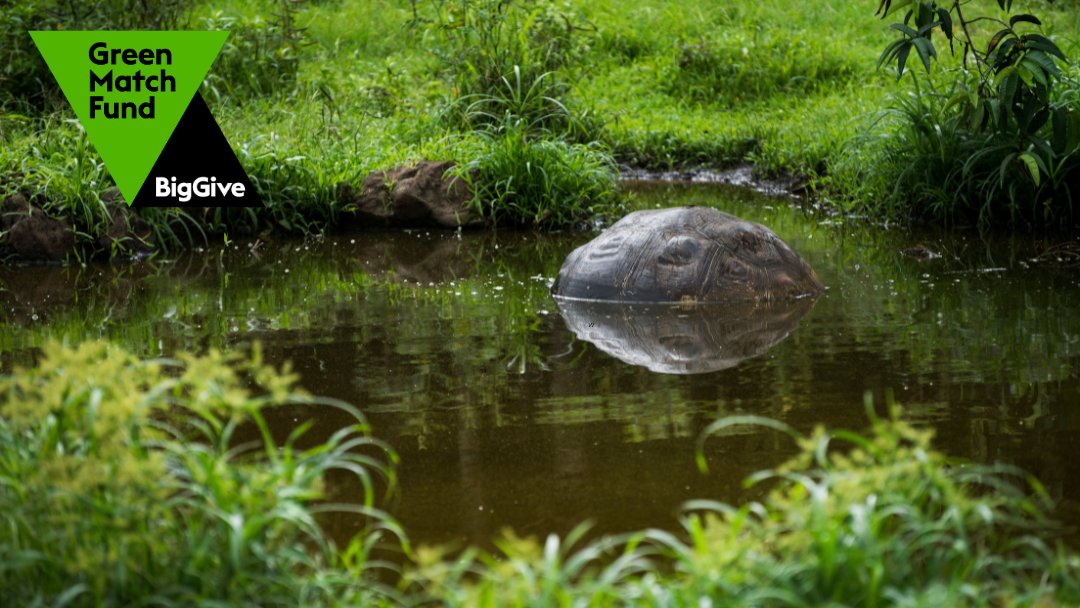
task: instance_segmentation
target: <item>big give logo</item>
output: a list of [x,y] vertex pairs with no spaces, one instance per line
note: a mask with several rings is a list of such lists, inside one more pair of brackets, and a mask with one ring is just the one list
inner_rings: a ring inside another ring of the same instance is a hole
[[262,202],[197,89],[225,43],[228,31],[33,31],[31,35],[88,136],[108,168],[125,200],[135,206],[259,206]]

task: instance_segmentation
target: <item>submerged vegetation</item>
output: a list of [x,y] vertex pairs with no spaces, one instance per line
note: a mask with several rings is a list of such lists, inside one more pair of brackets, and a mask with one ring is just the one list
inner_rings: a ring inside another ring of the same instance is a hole
[[[294,389],[292,376],[263,366],[257,348],[250,360],[217,354],[144,362],[108,343],[88,342],[76,348],[49,345],[37,367],[20,370],[0,382],[0,437],[6,447],[0,466],[1,545],[0,576],[7,599],[18,604],[119,605],[216,603],[272,605],[348,605],[436,603],[447,605],[695,605],[705,598],[724,605],[1059,605],[1080,601],[1080,557],[1055,543],[1056,525],[1046,518],[1042,490],[1014,469],[951,462],[931,448],[931,432],[914,429],[895,416],[879,420],[868,404],[871,426],[867,434],[819,429],[806,437],[769,418],[739,417],[717,420],[699,440],[699,467],[708,470],[707,445],[742,424],[764,425],[793,436],[800,452],[781,467],[752,476],[750,483],[771,486],[763,500],[738,507],[702,501],[687,504],[679,534],[650,530],[583,542],[584,527],[562,539],[551,535],[542,544],[508,534],[495,555],[471,549],[451,560],[440,548],[412,549],[400,527],[377,507],[377,489],[393,483],[393,454],[369,436],[361,415],[348,404],[306,396]],[[266,409],[292,404],[333,408],[354,421],[328,438],[301,448],[311,423],[300,423],[288,437],[272,437],[263,418]],[[317,525],[321,512],[347,508],[369,523],[351,539],[329,539]],[[376,554],[388,549],[402,556],[388,562]],[[342,483],[341,475],[354,477],[359,483]],[[361,495],[342,496],[342,486]]]
[[[162,247],[204,241],[210,233],[255,234],[268,229],[300,233],[328,231],[340,220],[339,183],[359,184],[367,173],[425,159],[448,159],[473,168],[481,215],[520,225],[576,224],[585,216],[611,208],[616,163],[654,169],[720,167],[752,162],[760,174],[802,174],[818,197],[836,209],[895,220],[1067,227],[1073,220],[1080,123],[1080,73],[1075,60],[1080,43],[1075,7],[1060,3],[959,2],[882,5],[886,23],[873,15],[874,4],[833,1],[811,5],[783,0],[725,3],[510,2],[498,0],[390,2],[296,2],[280,0],[180,1],[150,4],[117,0],[84,15],[70,3],[38,2],[0,10],[6,69],[0,76],[0,195],[22,190],[50,215],[74,223],[80,256],[102,251],[97,242],[112,221],[99,201],[112,181],[71,115],[25,31],[32,28],[225,28],[232,33],[202,89],[267,207],[261,210],[196,215],[145,211]],[[896,80],[908,57],[934,70]]]

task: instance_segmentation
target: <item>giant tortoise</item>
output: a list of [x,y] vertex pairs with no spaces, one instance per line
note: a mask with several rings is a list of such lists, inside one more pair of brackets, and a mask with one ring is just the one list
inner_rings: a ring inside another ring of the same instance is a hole
[[793,299],[818,294],[823,288],[814,271],[796,252],[766,227],[711,208],[701,206],[631,212],[590,242],[574,250],[562,265],[552,289],[557,298],[585,300],[639,302],[722,302],[726,303]]

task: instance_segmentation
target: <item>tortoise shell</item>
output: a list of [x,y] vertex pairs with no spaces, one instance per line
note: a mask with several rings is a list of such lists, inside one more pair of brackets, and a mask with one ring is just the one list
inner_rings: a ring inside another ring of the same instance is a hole
[[791,299],[818,294],[823,288],[814,271],[794,250],[764,226],[707,207],[685,207],[632,212],[591,241],[573,251],[562,265],[552,289],[555,297],[587,300],[643,302],[736,302]]

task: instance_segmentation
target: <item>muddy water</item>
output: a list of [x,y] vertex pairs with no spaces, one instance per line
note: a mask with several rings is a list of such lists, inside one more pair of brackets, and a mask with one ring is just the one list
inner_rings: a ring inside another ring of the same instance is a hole
[[[721,415],[749,413],[775,417],[804,430],[820,425],[864,428],[864,394],[882,404],[891,392],[916,422],[937,428],[939,447],[961,457],[1018,464],[1040,477],[1074,523],[1080,486],[1080,272],[1041,253],[1049,243],[861,228],[806,213],[786,201],[708,186],[637,186],[638,206],[706,204],[770,226],[806,258],[829,288],[821,297],[793,312],[703,315],[679,311],[562,311],[547,290],[564,256],[590,235],[510,233],[381,233],[313,240],[234,244],[140,263],[68,268],[0,268],[0,366],[31,362],[45,340],[108,337],[146,356],[219,347],[245,349],[259,340],[271,361],[292,361],[308,390],[353,402],[364,410],[376,433],[401,455],[397,492],[385,503],[416,542],[487,542],[505,526],[532,535],[566,531],[585,519],[603,532],[675,525],[679,504],[694,497],[738,501],[754,495],[740,484],[749,473],[776,464],[792,452],[789,441],[772,433],[741,429],[706,443],[712,473],[703,477],[694,467],[694,445],[700,430]],[[315,419],[311,440],[330,434],[344,421],[317,408],[273,412],[271,421],[283,435],[302,419]],[[347,536],[358,523],[343,517],[328,523],[337,535]],[[356,488],[332,484],[336,500],[348,500]]]

